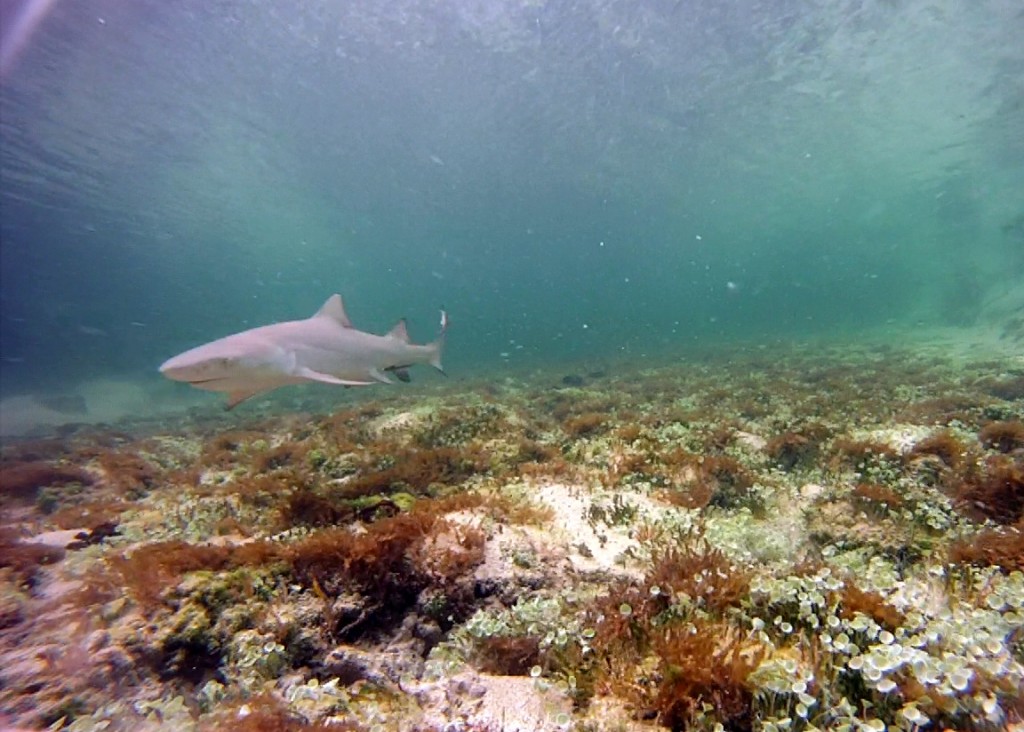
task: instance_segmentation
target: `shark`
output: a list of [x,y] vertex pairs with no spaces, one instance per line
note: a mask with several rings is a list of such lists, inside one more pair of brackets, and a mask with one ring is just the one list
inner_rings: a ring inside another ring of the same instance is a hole
[[392,375],[400,381],[409,381],[408,367],[426,363],[444,374],[441,357],[448,326],[448,314],[441,309],[440,333],[435,341],[421,345],[411,344],[405,320],[401,319],[386,335],[377,335],[356,329],[347,315],[341,295],[335,294],[310,318],[266,325],[230,335],[193,348],[165,361],[158,370],[166,377],[204,390],[227,393],[226,409],[230,409],[253,396],[290,384],[321,383],[347,387],[365,386],[377,383],[393,383]]

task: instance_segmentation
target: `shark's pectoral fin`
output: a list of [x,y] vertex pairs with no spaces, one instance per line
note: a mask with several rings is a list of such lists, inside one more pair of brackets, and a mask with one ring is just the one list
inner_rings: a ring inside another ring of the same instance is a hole
[[294,374],[299,377],[312,381],[336,385],[347,386],[362,386],[371,384],[373,381],[361,381],[340,379],[334,376],[313,370],[307,367],[302,367],[295,370]]
[[228,398],[225,407],[225,411],[230,410],[242,402],[266,390],[261,388],[254,390],[244,390],[228,392]]
[[393,380],[379,368],[371,368],[368,373],[376,381],[388,384],[394,384]]

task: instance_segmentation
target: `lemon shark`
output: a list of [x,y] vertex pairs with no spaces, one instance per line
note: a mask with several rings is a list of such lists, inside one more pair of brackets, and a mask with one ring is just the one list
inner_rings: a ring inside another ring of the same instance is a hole
[[159,370],[166,377],[206,390],[226,393],[228,409],[257,394],[291,384],[314,382],[350,387],[393,382],[390,373],[403,382],[409,380],[407,368],[416,364],[430,364],[443,373],[441,358],[448,321],[447,313],[442,309],[440,334],[434,342],[423,345],[411,344],[403,318],[386,335],[377,335],[354,328],[345,311],[341,296],[334,293],[312,317],[259,327],[224,337],[181,353],[162,364]]

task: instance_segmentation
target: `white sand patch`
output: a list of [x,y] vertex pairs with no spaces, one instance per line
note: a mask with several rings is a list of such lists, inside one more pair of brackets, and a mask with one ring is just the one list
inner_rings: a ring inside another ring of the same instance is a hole
[[461,718],[465,724],[474,728],[502,730],[506,732],[552,732],[569,729],[572,718],[572,702],[555,687],[543,681],[526,677],[504,676],[470,673],[434,685],[433,693],[427,692],[422,699],[429,704],[432,700],[435,710],[426,712],[426,720],[444,729],[464,729],[462,725],[447,723],[454,718]]
[[475,570],[474,577],[479,580],[491,579],[505,581],[525,572],[536,571],[545,571],[559,574],[567,570],[567,549],[557,542],[553,543],[552,538],[547,530],[529,526],[504,526],[501,531],[489,537],[484,547],[484,557],[482,563]]
[[24,543],[38,544],[55,548],[63,548],[77,539],[77,535],[86,529],[74,529],[55,530],[43,532],[24,539]]
[[386,437],[394,438],[403,435],[410,439],[413,432],[425,424],[433,410],[427,406],[418,409],[392,414],[384,415],[375,419],[368,424],[368,431],[375,437],[379,439]]
[[766,439],[758,435],[743,431],[736,431],[735,436],[738,443],[754,451],[760,452],[766,448],[768,443]]
[[[575,569],[584,572],[605,572],[632,573],[629,565],[627,551],[637,552],[641,547],[631,532],[640,520],[659,520],[671,509],[641,494],[629,492],[610,493],[601,491],[593,492],[588,488],[558,484],[549,484],[538,487],[533,493],[533,498],[554,510],[551,534],[553,540],[564,542],[570,561]],[[628,524],[609,524],[600,520],[591,520],[592,508],[598,503],[602,506],[610,506],[614,495],[624,504],[636,508],[636,519]]]
[[897,424],[889,427],[863,431],[855,431],[851,436],[856,440],[864,440],[884,444],[903,454],[908,453],[915,444],[928,437],[933,433],[934,428],[928,426],[905,424]]
[[501,729],[512,731],[534,731],[567,729],[573,704],[569,699],[552,689],[542,691],[533,679],[521,677],[480,675],[479,682],[487,689],[482,699],[482,705],[475,715],[482,725],[500,725]]

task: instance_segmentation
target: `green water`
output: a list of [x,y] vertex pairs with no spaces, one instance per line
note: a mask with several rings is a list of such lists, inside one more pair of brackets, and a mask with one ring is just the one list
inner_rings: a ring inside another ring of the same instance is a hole
[[[404,314],[417,341],[432,338],[438,306],[447,307],[453,322],[447,365],[453,374],[554,364],[566,359],[679,354],[709,342],[860,334],[876,328],[999,325],[1024,303],[1016,286],[1024,269],[1024,15],[1017,1],[795,2],[429,2],[373,3],[66,0],[5,5],[1,135],[2,392],[62,389],[95,377],[156,379],[155,366],[187,347],[254,325],[308,316],[333,292],[342,292],[357,326],[381,333]],[[35,9],[37,25],[19,23]]]

